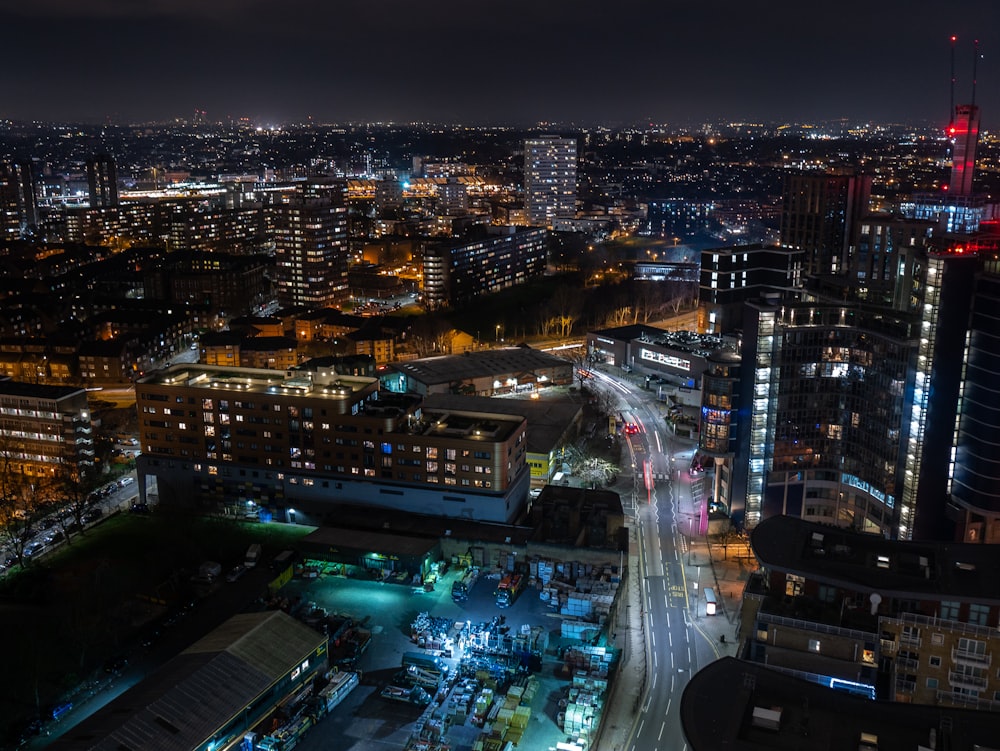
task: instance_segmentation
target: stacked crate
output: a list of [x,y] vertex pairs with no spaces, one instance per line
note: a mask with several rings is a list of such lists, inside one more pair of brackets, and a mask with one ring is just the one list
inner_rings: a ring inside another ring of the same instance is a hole
[[480,726],[485,722],[488,715],[493,704],[494,694],[493,689],[487,688],[483,688],[476,697],[473,706],[473,722]]
[[606,679],[616,658],[616,651],[609,648],[598,646],[581,645],[567,649],[564,655],[565,667],[567,671],[599,679]]

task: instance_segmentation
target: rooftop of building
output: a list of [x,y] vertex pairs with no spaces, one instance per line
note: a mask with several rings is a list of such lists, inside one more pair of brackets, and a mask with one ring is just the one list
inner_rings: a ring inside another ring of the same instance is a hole
[[[444,536],[458,539],[523,546],[533,539],[537,530],[532,527],[451,517],[441,517],[403,512],[382,511],[374,516],[370,506],[338,504],[335,516],[338,527],[348,530],[370,530],[393,536],[383,542],[395,546],[397,539],[422,538],[435,542]],[[421,544],[414,543],[416,549],[421,549]],[[411,543],[401,542],[402,547]]]
[[279,610],[236,615],[136,685],[107,704],[53,743],[51,749],[142,749],[146,751],[181,751],[201,747],[213,734],[325,642],[327,638]]
[[702,357],[707,357],[723,346],[724,340],[720,335],[712,334],[701,334],[690,331],[676,331],[666,332],[655,334],[644,334],[636,338],[642,342],[657,345],[668,349]]
[[528,425],[528,451],[532,453],[547,454],[558,446],[560,439],[582,411],[582,404],[568,396],[532,400],[458,395],[429,395],[421,401],[425,409],[441,410],[458,409],[526,417]]
[[231,327],[237,326],[242,327],[250,326],[255,327],[271,327],[284,325],[282,318],[274,316],[241,316],[232,319],[230,322]]
[[375,364],[374,358],[368,354],[353,354],[349,355],[331,355],[312,358],[294,367],[293,370],[311,371],[337,369],[362,367],[374,370]]
[[624,342],[640,339],[644,336],[654,337],[669,333],[665,330],[642,324],[633,324],[624,326],[592,331],[592,335]]
[[201,335],[200,341],[201,347],[223,347],[238,346],[247,338],[242,334],[226,330],[215,332],[210,331]]
[[11,380],[0,380],[0,396],[8,396],[52,400],[59,400],[80,393],[85,393],[84,388],[77,386],[64,386],[35,384]]
[[751,533],[750,542],[757,559],[768,569],[805,575],[810,579],[840,586],[848,586],[855,591],[908,596],[922,596],[989,603],[1000,603],[1000,579],[995,575],[997,554],[990,546],[970,543],[893,541],[877,535],[860,533],[838,527],[813,523],[789,516],[775,516],[761,521]]
[[571,367],[570,361],[529,347],[510,347],[466,353],[461,355],[447,355],[391,364],[391,367],[424,384],[432,385],[485,377],[501,378],[507,374],[530,373],[535,370],[557,367]]
[[297,347],[297,340],[291,337],[281,336],[267,336],[263,337],[252,337],[241,341],[240,346],[241,350],[246,351],[255,351],[266,352],[278,350],[295,350]]
[[322,308],[318,309],[308,310],[294,316],[296,321],[320,322],[332,325],[337,324],[347,326],[360,326],[364,324],[367,319],[361,316],[346,313],[336,308]]
[[405,425],[397,426],[397,431],[411,435],[434,436],[445,438],[454,438],[503,441],[510,437],[524,421],[523,416],[494,413],[441,409],[425,409],[421,410],[419,419],[413,420]]
[[873,701],[780,673],[759,664],[726,657],[708,664],[692,677],[683,693],[680,706],[681,723],[691,751],[758,751],[805,751],[835,749],[858,749],[862,751],[913,751],[919,748],[946,748],[956,751],[995,748],[1000,728],[1000,713],[902,703]]
[[79,355],[83,357],[87,356],[106,357],[121,357],[128,348],[128,343],[124,340],[120,338],[103,340],[92,340],[81,342],[79,349]]
[[352,397],[377,388],[377,379],[359,376],[340,375],[333,370],[301,371],[290,371],[179,363],[165,369],[156,371],[138,380],[136,384],[196,388],[225,393],[229,391],[239,393],[296,394],[313,398],[339,400]]
[[304,547],[322,550],[357,550],[374,551],[416,558],[425,556],[437,546],[438,540],[428,536],[415,536],[374,529],[350,529],[338,526],[320,526],[301,540],[299,544]]

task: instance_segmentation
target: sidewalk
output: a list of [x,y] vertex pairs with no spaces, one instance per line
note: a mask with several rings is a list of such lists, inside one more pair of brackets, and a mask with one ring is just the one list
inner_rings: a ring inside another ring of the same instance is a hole
[[[621,664],[608,697],[599,732],[595,739],[594,751],[624,751],[638,721],[640,708],[645,697],[648,681],[646,646],[643,624],[645,619],[642,608],[638,547],[638,527],[633,523],[629,530],[629,546],[628,567],[622,604],[618,612],[615,645],[622,650]],[[631,496],[636,480],[629,469],[624,468],[613,488],[624,500]]]

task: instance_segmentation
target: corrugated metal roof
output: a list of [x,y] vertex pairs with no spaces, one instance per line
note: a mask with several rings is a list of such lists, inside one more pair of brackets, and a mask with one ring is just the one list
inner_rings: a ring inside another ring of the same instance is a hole
[[92,749],[96,751],[189,751],[202,745],[222,726],[249,705],[271,685],[297,666],[325,641],[325,637],[280,611],[236,615],[153,674],[94,714],[52,745],[52,749]]

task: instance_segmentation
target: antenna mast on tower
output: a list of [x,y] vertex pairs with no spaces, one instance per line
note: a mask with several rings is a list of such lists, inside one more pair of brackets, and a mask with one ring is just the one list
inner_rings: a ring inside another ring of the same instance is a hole
[[949,117],[949,122],[952,123],[954,119],[955,106],[954,102],[956,78],[955,71],[955,45],[958,38],[953,34],[950,39],[951,43],[951,49],[950,53],[951,61],[951,77]]
[[972,90],[971,105],[975,105],[976,86],[977,76],[977,66],[979,57],[978,44],[978,39],[974,41],[974,52]]

